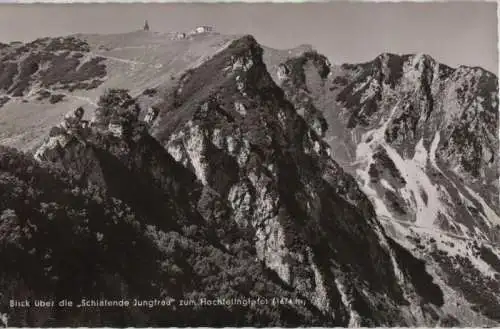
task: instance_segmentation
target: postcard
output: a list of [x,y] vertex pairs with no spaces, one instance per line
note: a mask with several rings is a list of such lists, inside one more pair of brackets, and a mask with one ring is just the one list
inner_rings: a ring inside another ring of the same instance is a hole
[[0,3],[0,323],[5,327],[492,327],[500,325],[500,245],[497,6],[494,2],[378,2],[339,1],[310,3]]

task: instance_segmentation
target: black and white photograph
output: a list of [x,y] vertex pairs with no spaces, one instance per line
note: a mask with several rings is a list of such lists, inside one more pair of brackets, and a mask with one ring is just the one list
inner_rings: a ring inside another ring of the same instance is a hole
[[498,72],[499,68],[497,2],[378,2],[340,1],[307,3],[25,3],[0,2],[0,327],[446,327],[500,327],[500,241]]

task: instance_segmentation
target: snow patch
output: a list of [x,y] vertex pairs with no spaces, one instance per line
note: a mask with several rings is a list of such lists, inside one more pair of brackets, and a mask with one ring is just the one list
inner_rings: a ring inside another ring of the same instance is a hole
[[392,109],[387,119],[384,120],[384,124],[378,128],[363,134],[361,143],[359,143],[356,149],[356,161],[371,161],[374,150],[380,145],[385,144],[385,132],[389,124],[397,109],[399,104],[396,104]]
[[[422,226],[429,227],[433,227],[434,222],[440,212],[442,213],[446,213],[446,208],[441,204],[439,191],[436,187],[430,180],[426,173],[415,161],[403,159],[396,150],[387,145],[384,148],[391,159],[406,181],[406,185],[403,189],[413,196],[414,204],[416,212],[416,224]],[[427,197],[425,201],[421,191],[424,191]],[[412,200],[407,197],[406,199],[412,204]]]
[[396,192],[396,190],[391,186],[389,182],[388,183],[385,179],[381,179],[380,182],[383,187],[387,189],[393,191],[391,192]]
[[430,162],[435,168],[436,169],[441,172],[436,162],[436,154],[437,148],[439,144],[440,140],[440,134],[441,133],[437,132],[436,133],[431,144],[429,152],[429,158]]
[[459,256],[464,257],[471,261],[475,268],[477,269],[488,278],[494,278],[495,272],[490,266],[480,258],[474,256],[467,246],[468,239],[454,239],[451,237],[444,235],[440,235],[439,237],[435,236],[436,243],[436,247],[440,250],[444,251],[450,256]]
[[428,159],[428,154],[423,144],[423,139],[420,139],[415,148],[415,154],[413,160],[423,169],[425,169]]
[[[482,214],[486,221],[486,223],[491,225],[500,224],[500,216],[486,203],[482,197],[466,185],[464,184],[465,189],[469,192],[469,194],[479,202],[482,206],[485,212],[486,217]],[[450,179],[441,171],[436,162],[436,150],[438,146],[440,140],[440,136],[439,132],[437,132],[431,144],[430,151],[430,161],[433,166],[442,174],[447,177],[451,184],[459,191],[456,187],[452,180]],[[460,193],[461,197],[464,196]]]
[[[393,218],[392,214],[387,208],[376,191],[370,187],[370,178],[368,172],[372,160],[373,154],[377,148],[382,147],[385,149],[388,155],[407,183],[405,187],[401,188],[398,192],[415,211],[416,219],[415,225],[426,227],[433,227],[435,221],[440,213],[447,216],[447,208],[441,201],[441,196],[440,187],[433,184],[427,174],[425,169],[428,161],[435,164],[435,154],[437,146],[439,142],[439,133],[434,139],[429,152],[426,151],[422,139],[418,142],[415,148],[415,154],[413,159],[403,159],[396,150],[386,143],[385,138],[385,132],[390,121],[399,105],[396,103],[388,117],[380,127],[366,133],[362,137],[362,141],[358,146],[356,150],[356,160],[365,163],[365,170],[357,170],[356,173],[360,177],[362,182],[361,187],[363,191],[367,195],[374,205],[377,215],[387,218]],[[383,187],[394,192],[396,191],[386,180],[380,180]]]
[[353,90],[353,94],[357,93],[359,91],[368,85],[368,84],[374,79],[369,76],[368,76],[365,81],[358,84],[357,84]]
[[484,210],[486,216],[482,216],[485,217],[487,224],[494,225],[500,225],[500,216],[491,208],[489,206],[480,195],[467,186],[463,185],[468,192],[473,197],[480,203]]
[[393,218],[392,214],[387,208],[381,198],[375,190],[371,188],[369,184],[370,180],[369,173],[365,170],[359,170],[359,169],[355,171],[357,175],[360,179],[360,186],[361,190],[365,193],[372,203],[376,212],[377,216],[388,218]]
[[366,89],[361,97],[360,102],[361,103],[363,104],[366,100],[370,99],[377,94],[378,89],[379,91],[380,86],[377,80],[373,80],[369,82],[367,89]]

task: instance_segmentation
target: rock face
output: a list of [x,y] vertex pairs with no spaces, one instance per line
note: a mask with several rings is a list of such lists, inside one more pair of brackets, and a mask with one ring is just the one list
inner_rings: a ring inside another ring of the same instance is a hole
[[[67,131],[58,131],[68,135],[66,144],[54,147],[42,146],[38,153],[41,164],[12,149],[2,149],[1,203],[2,215],[0,259],[3,265],[0,282],[3,290],[1,312],[6,312],[10,326],[50,326],[62,323],[86,324],[91,326],[114,325],[197,325],[218,326],[254,324],[295,325],[303,323],[315,325],[336,323],[333,316],[323,314],[305,298],[276,279],[256,257],[250,232],[238,228],[226,212],[226,202],[198,183],[195,176],[175,161],[159,143],[148,134],[144,121],[129,122],[128,133],[117,138],[104,124],[111,118],[126,117],[135,104],[124,107],[123,99],[129,99],[123,90],[112,91],[101,98],[99,115],[81,136],[81,142]],[[81,299],[102,300],[104,295],[106,300],[144,300],[149,295],[166,303],[176,300],[175,306],[151,307],[85,308],[9,309],[9,299],[70,299],[80,304]],[[262,309],[241,305],[211,307],[204,305],[186,307],[178,304],[180,299],[201,301],[268,300],[278,296],[294,302]]]
[[[495,225],[497,207],[490,193],[495,183],[496,146],[496,96],[487,88],[496,88],[496,78],[487,72],[448,68],[425,56],[398,56],[385,54],[370,63],[335,67],[323,56],[304,46],[285,59],[279,54],[267,54],[253,37],[244,35],[167,82],[133,97],[124,89],[110,89],[99,98],[91,120],[87,123],[82,107],[71,111],[52,130],[33,158],[12,149],[0,148],[0,263],[5,264],[0,271],[0,315],[11,326],[50,326],[61,324],[96,326],[417,326],[493,325],[498,323],[500,263]],[[82,300],[159,299],[172,306],[113,308],[8,308],[9,299],[70,299],[78,303]],[[264,301],[263,305],[204,305],[202,301]],[[463,128],[473,136],[464,141],[456,130]],[[179,300],[198,301],[197,305],[181,306]],[[146,97],[155,99],[156,104],[140,104]]]
[[[496,76],[479,68],[460,67],[453,69],[424,54],[410,55],[382,54],[371,62],[333,66],[321,55],[312,50],[286,60],[279,65],[276,80],[311,128],[315,128],[324,135],[332,151],[332,157],[341,163],[358,181],[362,190],[373,202],[378,217],[392,237],[411,250],[413,255],[426,260],[435,277],[454,291],[445,302],[444,308],[459,308],[463,314],[455,317],[468,323],[486,320],[498,321],[500,283],[497,262],[485,261],[477,251],[484,247],[498,258],[500,225],[498,198],[498,158],[494,150],[498,150],[498,84]],[[472,304],[471,310],[461,304]]]
[[[432,319],[425,308],[412,315],[410,309],[420,304],[439,305],[440,301],[426,299],[418,294],[409,277],[402,274],[399,262],[375,216],[373,208],[352,177],[344,172],[330,156],[328,145],[322,140],[321,129],[311,129],[273,81],[262,61],[262,50],[252,37],[245,37],[233,43],[223,52],[184,76],[171,94],[159,108],[158,123],[152,133],[176,160],[192,171],[203,186],[227,202],[230,216],[239,227],[253,229],[257,257],[286,284],[306,297],[323,312],[334,316],[339,325],[373,325],[387,323],[433,323]],[[363,254],[355,253],[354,250],[371,250]],[[245,109],[244,116],[238,109],[242,104]],[[430,279],[426,286],[436,287]],[[379,312],[382,304],[387,311]],[[425,267],[418,270],[424,275]]]

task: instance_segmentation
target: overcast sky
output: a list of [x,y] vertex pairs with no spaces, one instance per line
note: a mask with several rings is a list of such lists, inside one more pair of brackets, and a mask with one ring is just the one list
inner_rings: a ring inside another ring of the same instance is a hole
[[0,41],[28,41],[45,36],[56,36],[81,32],[96,33],[127,32],[141,27],[147,18],[152,30],[164,32],[186,30],[198,25],[212,25],[220,33],[241,34],[252,34],[262,44],[276,48],[288,48],[303,44],[311,44],[335,63],[369,61],[382,52],[407,53],[421,52],[429,54],[438,60],[452,66],[462,65],[481,66],[493,72],[498,73],[497,24],[496,3],[477,2],[387,3],[334,2],[330,3],[275,4],[188,4],[26,4],[22,5],[0,4]]

